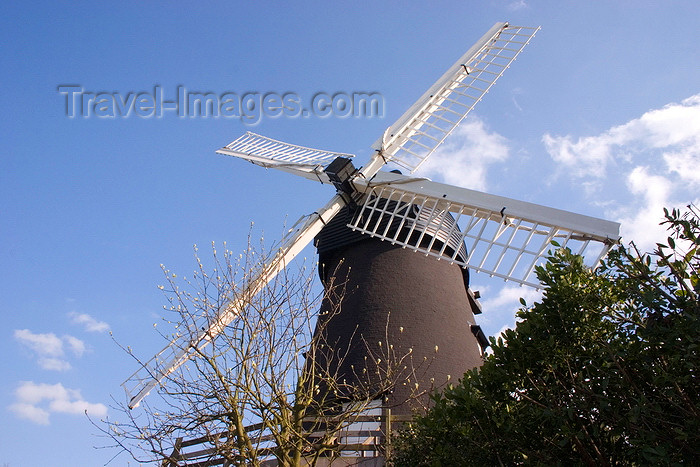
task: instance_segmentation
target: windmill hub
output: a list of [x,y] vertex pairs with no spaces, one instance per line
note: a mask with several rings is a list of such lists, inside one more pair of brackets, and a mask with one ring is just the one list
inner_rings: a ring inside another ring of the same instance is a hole
[[354,166],[349,158],[339,156],[332,161],[324,170],[329,179],[339,193],[342,193],[349,196],[353,202],[358,201],[359,195],[356,188],[351,181],[352,179],[358,171]]

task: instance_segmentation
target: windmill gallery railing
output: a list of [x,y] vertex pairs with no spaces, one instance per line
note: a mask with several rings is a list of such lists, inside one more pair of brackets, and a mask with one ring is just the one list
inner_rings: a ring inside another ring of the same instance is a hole
[[[326,452],[317,464],[321,466],[332,465],[358,465],[362,459],[369,461],[373,458],[381,462],[361,465],[384,465],[383,459],[389,454],[391,447],[391,435],[398,427],[412,419],[411,415],[400,415],[392,414],[390,409],[384,409],[382,415],[365,415],[353,417],[353,424],[328,437],[328,433],[321,431],[308,434],[310,442],[325,437],[324,445],[333,444],[333,449]],[[161,467],[203,467],[231,465],[216,446],[225,443],[227,436],[226,432],[190,439],[177,438],[172,453],[162,461]],[[253,437],[257,443],[256,453],[266,467],[272,467],[277,465],[274,453],[273,435],[265,433],[263,423],[258,423],[244,428],[248,434],[254,433]]]

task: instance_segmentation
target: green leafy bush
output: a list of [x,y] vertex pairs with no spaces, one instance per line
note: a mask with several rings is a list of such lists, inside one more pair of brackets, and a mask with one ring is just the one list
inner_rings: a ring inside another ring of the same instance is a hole
[[505,331],[499,339],[491,339],[492,351],[481,368],[465,374],[459,384],[433,396],[434,406],[425,416],[419,417],[395,439],[391,462],[396,466],[520,465],[695,465],[700,464],[700,426],[698,373],[700,266],[700,224],[697,209],[691,205],[686,212],[665,210],[665,221],[670,236],[650,254],[641,254],[634,245],[615,247],[596,271],[587,270],[581,258],[561,248],[536,272],[545,289],[542,300],[529,307],[523,302],[515,329]]

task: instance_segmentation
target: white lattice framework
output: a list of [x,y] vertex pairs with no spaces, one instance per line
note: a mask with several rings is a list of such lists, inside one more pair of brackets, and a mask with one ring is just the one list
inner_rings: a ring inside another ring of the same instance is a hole
[[539,28],[512,26],[507,23],[498,23],[490,30],[471,48],[391,127],[387,130],[382,140],[376,142],[374,148],[381,151],[386,159],[413,173],[433,152],[484,96],[534,36]]
[[217,153],[235,156],[265,167],[275,167],[289,165],[299,168],[304,166],[311,167],[325,167],[337,157],[354,158],[352,154],[333,152],[296,145],[280,141],[250,132],[246,133],[223,148],[219,149]]
[[[421,179],[381,172],[371,183],[357,183],[366,190],[364,201],[349,226],[356,231],[444,260],[509,281],[538,288],[540,284],[534,275],[534,266],[544,261],[556,242],[561,247],[569,247],[574,253],[583,255],[589,266],[594,267],[619,238],[619,224],[608,221],[544,206]],[[468,256],[464,259],[459,250],[450,246],[466,243]]]

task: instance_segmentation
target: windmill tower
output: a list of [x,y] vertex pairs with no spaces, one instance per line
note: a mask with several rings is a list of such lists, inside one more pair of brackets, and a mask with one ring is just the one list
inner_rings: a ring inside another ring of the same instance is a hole
[[[448,261],[437,261],[415,251],[355,232],[347,226],[352,217],[352,209],[344,208],[316,237],[315,242],[319,256],[319,274],[325,286],[341,286],[342,294],[329,294],[323,304],[316,333],[324,332],[323,340],[343,355],[337,375],[352,388],[363,387],[369,383],[375,394],[381,397],[383,406],[392,408],[393,414],[410,415],[411,410],[426,405],[428,391],[441,388],[454,376],[455,380],[468,370],[480,365],[486,338],[473,317],[480,309],[469,287],[469,271]],[[466,260],[467,252],[464,243],[454,239],[450,249],[459,249],[459,259]],[[423,243],[437,239],[439,245],[439,222],[433,221],[434,232],[429,233]],[[381,381],[392,378],[390,374],[401,358],[404,366],[394,369],[400,373],[392,377],[398,381]],[[439,221],[451,226],[452,216],[442,216]],[[331,310],[339,310],[335,316]]]
[[[438,183],[412,175],[479,102],[539,29],[497,23],[426,91],[374,145],[375,152],[363,167],[356,168],[351,161],[352,155],[307,148],[248,133],[216,152],[241,158],[266,168],[273,168],[334,186],[337,192],[323,207],[299,220],[282,241],[279,250],[250,283],[246,295],[255,295],[309,243],[316,239],[322,278],[326,283],[331,276],[347,278],[347,295],[340,300],[341,311],[327,328],[327,341],[351,349],[350,335],[359,336],[367,345],[350,351],[339,372],[350,379],[366,361],[367,353],[377,355],[388,336],[420,362],[428,362],[430,369],[411,382],[424,389],[460,377],[463,371],[480,363],[483,338],[472,316],[479,311],[469,289],[469,270],[537,288],[534,267],[545,258],[553,240],[588,259],[594,266],[619,237],[616,223],[489,194]],[[162,380],[216,338],[235,317],[243,304],[233,301],[190,342],[170,344],[124,383],[132,409]],[[382,395],[391,403],[399,404],[408,395],[401,387]],[[379,170],[389,163],[407,174]]]

